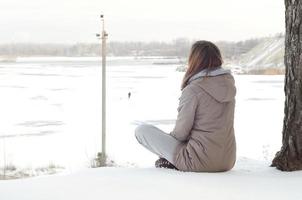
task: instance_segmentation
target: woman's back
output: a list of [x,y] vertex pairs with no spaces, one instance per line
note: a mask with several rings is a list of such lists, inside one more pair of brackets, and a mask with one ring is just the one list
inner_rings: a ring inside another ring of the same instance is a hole
[[234,122],[234,115],[235,97],[236,91],[233,77],[228,73],[215,76],[200,77],[190,82],[184,89],[180,99],[180,103],[178,120],[172,134],[175,138],[185,142],[177,149],[175,157],[175,164],[177,168],[186,171],[225,171],[231,169],[235,163],[236,155],[236,145],[233,126]]
[[208,172],[217,172],[230,170],[234,166],[236,158],[236,144],[233,125],[234,123],[234,116],[235,98],[236,90],[233,77],[230,71],[222,68],[223,60],[219,48],[214,44],[208,41],[201,40],[196,42],[192,45],[188,61],[188,66],[183,78],[181,86],[182,94],[179,100],[178,114],[174,129],[169,135],[165,133],[156,127],[149,125],[141,125],[136,130],[136,137],[140,143],[152,152],[161,157],[156,164],[157,167],[163,167],[176,168],[183,171]]

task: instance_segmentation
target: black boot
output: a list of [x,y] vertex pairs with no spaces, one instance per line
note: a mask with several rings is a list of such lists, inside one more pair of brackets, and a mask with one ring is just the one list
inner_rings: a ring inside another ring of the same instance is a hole
[[164,158],[159,158],[155,163],[155,167],[158,168],[165,168],[178,170],[174,165]]

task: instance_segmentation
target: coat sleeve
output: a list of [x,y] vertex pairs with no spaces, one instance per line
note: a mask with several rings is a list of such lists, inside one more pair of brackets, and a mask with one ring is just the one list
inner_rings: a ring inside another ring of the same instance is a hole
[[194,120],[198,102],[196,94],[195,94],[191,88],[187,87],[183,91],[179,100],[178,114],[175,126],[171,134],[175,138],[180,141],[187,141],[194,123]]

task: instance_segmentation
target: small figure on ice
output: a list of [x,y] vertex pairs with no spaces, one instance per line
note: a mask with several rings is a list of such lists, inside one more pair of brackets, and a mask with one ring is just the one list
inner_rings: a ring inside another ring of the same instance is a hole
[[129,100],[131,96],[131,92],[128,92],[128,100]]

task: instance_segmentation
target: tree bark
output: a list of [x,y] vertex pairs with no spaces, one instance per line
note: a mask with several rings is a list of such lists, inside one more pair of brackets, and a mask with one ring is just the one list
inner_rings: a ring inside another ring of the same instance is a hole
[[272,166],[283,171],[289,171],[302,170],[302,65],[302,51],[301,47],[302,41],[302,0],[285,0],[285,20],[286,24],[285,45],[285,55],[284,60],[286,69],[284,90],[285,92],[285,104],[284,113],[282,146],[280,151],[276,155],[272,162]]

